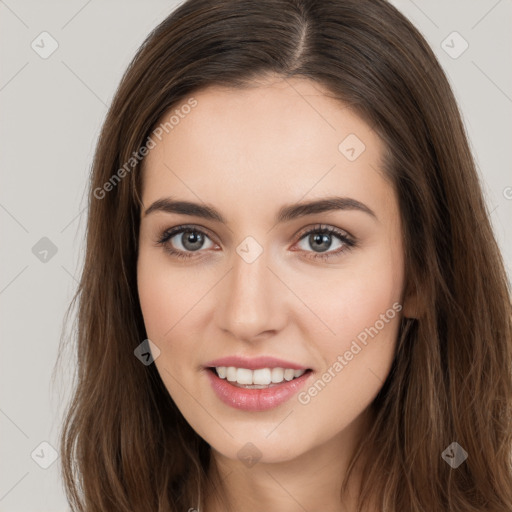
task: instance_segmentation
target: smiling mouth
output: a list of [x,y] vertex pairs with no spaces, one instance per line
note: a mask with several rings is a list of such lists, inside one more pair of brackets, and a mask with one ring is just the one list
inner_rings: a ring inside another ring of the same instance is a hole
[[247,389],[265,389],[272,388],[299,378],[303,375],[312,371],[311,369],[299,370],[279,367],[273,368],[262,368],[253,370],[244,368],[228,367],[209,367],[208,370],[215,374],[219,378],[225,380],[230,384],[236,387]]

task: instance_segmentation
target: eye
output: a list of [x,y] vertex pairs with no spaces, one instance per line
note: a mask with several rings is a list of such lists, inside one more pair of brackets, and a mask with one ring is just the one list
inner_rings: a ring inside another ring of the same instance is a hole
[[[192,252],[197,252],[202,249],[208,249],[215,245],[205,232],[193,226],[178,226],[165,231],[157,242],[158,245],[162,245],[165,251],[174,256],[181,258],[189,258],[193,256]],[[208,240],[210,243],[205,245]]]
[[[299,241],[299,246],[302,243],[301,249],[307,251],[316,253],[308,257],[314,259],[326,259],[337,256],[344,252],[349,250],[356,245],[355,240],[349,236],[346,232],[330,226],[324,226],[320,225],[303,233]],[[307,249],[308,246],[313,248],[313,252]],[[332,250],[333,244],[336,250]]]
[[[301,234],[298,244],[301,250],[309,254],[306,258],[324,260],[328,258],[339,256],[342,253],[349,250],[356,245],[356,241],[347,233],[337,228],[329,226],[318,225]],[[207,234],[206,232],[192,225],[181,225],[164,231],[155,244],[161,245],[168,254],[178,258],[191,258],[204,249],[210,249],[216,245]],[[308,246],[314,249],[312,251],[308,249]]]

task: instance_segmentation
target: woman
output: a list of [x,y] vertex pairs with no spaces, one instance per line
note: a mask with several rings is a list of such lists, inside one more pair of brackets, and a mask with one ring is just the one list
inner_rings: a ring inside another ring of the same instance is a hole
[[381,511],[512,511],[512,341],[510,292],[457,105],[445,76],[427,43],[406,18],[384,0],[187,0],[150,34],[125,74],[106,119],[95,156],[91,184],[85,265],[78,293],[78,382],[62,433],[63,475],[72,509],[88,511],[268,510]]

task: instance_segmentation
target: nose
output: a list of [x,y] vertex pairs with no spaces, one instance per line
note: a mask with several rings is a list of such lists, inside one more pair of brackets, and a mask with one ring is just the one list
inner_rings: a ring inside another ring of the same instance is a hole
[[238,340],[247,341],[259,340],[274,335],[283,328],[286,318],[286,288],[269,267],[269,263],[265,250],[255,261],[249,262],[235,252],[233,259],[233,266],[224,279],[222,285],[219,289],[218,304],[216,308],[216,319],[218,327]]

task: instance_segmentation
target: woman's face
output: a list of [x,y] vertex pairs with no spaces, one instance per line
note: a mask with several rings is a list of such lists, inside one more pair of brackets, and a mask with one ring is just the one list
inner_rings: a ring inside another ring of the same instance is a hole
[[[384,147],[377,134],[345,105],[324,95],[319,85],[307,80],[278,80],[240,90],[211,87],[192,95],[194,99],[173,108],[174,118],[145,158],[138,264],[138,291],[148,337],[161,351],[154,362],[167,389],[190,426],[218,452],[229,459],[257,458],[262,462],[286,461],[335,443],[346,444],[386,378],[392,362],[400,318],[403,277],[403,251],[397,199],[392,187],[382,174],[381,157]],[[261,389],[242,388],[242,382],[256,382]],[[226,367],[219,370],[221,378],[210,367]],[[170,231],[185,224],[185,231]]]

